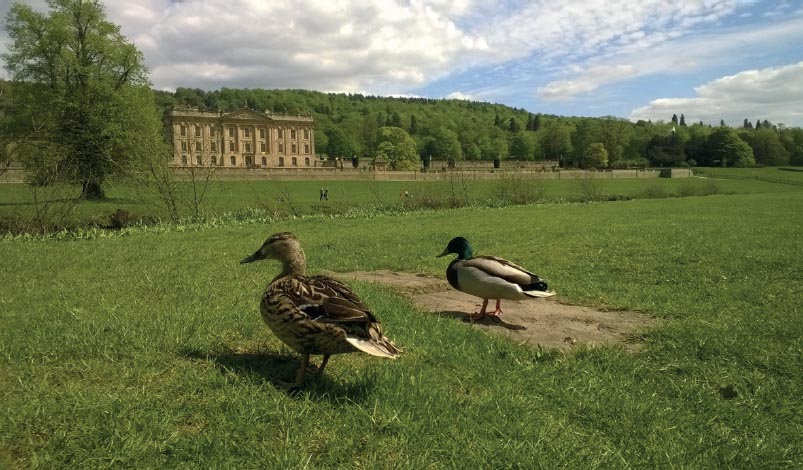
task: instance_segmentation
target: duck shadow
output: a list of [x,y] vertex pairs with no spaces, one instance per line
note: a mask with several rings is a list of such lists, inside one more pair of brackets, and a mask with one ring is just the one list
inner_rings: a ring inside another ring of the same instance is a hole
[[444,311],[434,312],[435,314],[456,320],[466,323],[475,324],[491,327],[496,327],[516,331],[526,330],[527,326],[507,322],[500,317],[489,316],[476,320],[470,320],[467,313],[459,311],[448,310]]
[[[301,360],[299,355],[287,353],[265,352],[256,353],[244,352],[234,352],[212,353],[196,350],[184,350],[179,353],[189,360],[204,362],[212,362],[221,374],[236,374],[258,384],[266,383],[293,398],[309,397],[314,399],[325,400],[339,404],[346,402],[363,402],[375,384],[374,375],[365,374],[349,384],[343,384],[329,378],[326,374],[318,375],[312,357],[307,370],[304,386],[298,389],[288,389],[285,384],[293,381]],[[316,363],[320,362],[319,358],[315,358]],[[333,366],[329,364],[326,370]]]

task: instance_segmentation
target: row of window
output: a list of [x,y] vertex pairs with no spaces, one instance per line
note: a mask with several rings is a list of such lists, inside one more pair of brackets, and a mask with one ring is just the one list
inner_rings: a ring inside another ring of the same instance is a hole
[[[252,153],[252,142],[242,142],[242,149],[243,153]],[[264,154],[268,152],[268,147],[266,142],[259,142],[259,152]],[[182,152],[189,152],[189,145],[187,141],[180,141],[180,147]],[[211,142],[208,150],[212,153],[218,153],[218,147],[217,142]],[[233,141],[228,141],[228,152],[236,152],[236,143]],[[277,153],[281,154],[285,154],[285,147],[284,143],[280,142],[277,145]],[[298,154],[298,147],[296,143],[291,143],[290,148],[290,154]],[[303,154],[310,154],[310,143],[303,143]],[[203,148],[202,141],[196,141],[194,148],[197,151]]]
[[[233,139],[236,135],[237,126],[227,126],[228,136]],[[242,138],[251,138],[251,127],[242,127]],[[180,136],[185,138],[188,134],[188,126],[183,124],[180,127]],[[202,127],[197,125],[192,127],[194,128],[194,137],[202,137]],[[260,138],[265,140],[267,133],[267,128],[260,128],[257,130]],[[290,131],[290,140],[297,140],[297,129],[291,128]],[[303,140],[310,140],[310,129],[303,129]],[[284,128],[277,128],[278,139],[284,139]],[[216,136],[216,128],[213,126],[208,127],[210,136]]]
[[[220,157],[219,163],[215,157],[210,157],[209,163],[212,165],[224,166],[224,157]],[[254,158],[251,156],[245,156],[245,165],[249,167],[254,166]],[[230,166],[237,166],[237,156],[230,156]],[[285,157],[278,157],[278,167],[285,167]],[[195,164],[200,165],[204,164],[200,155],[195,155]],[[298,166],[298,161],[297,157],[292,157],[290,161],[290,165],[296,167]],[[267,167],[267,157],[261,157],[261,167]],[[188,159],[187,155],[182,155],[182,165],[188,165]],[[304,157],[304,166],[310,166],[310,157]]]

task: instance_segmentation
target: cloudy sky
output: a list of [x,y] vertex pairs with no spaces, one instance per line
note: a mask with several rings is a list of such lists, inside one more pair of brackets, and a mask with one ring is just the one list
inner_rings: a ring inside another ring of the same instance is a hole
[[[670,120],[672,114],[685,114],[688,122],[740,124],[746,118],[803,127],[803,0],[430,0],[365,0],[105,0],[106,15],[144,53],[154,88],[172,90],[180,86],[212,90],[221,88],[296,88],[381,95],[469,99],[503,104],[549,114],[584,116],[612,115],[632,119]],[[45,11],[44,0],[26,0],[32,7]],[[0,31],[0,45],[5,49],[8,39],[5,30]],[[12,2],[0,0],[3,16]]]

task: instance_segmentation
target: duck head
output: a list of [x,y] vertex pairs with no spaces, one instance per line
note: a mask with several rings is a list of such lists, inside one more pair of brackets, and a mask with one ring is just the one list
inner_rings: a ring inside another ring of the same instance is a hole
[[457,254],[459,259],[469,259],[473,257],[473,250],[467,239],[463,237],[454,237],[448,244],[444,251],[436,257],[442,257],[452,253]]
[[240,261],[241,264],[267,259],[274,259],[280,261],[284,266],[286,271],[291,271],[296,274],[303,274],[305,266],[305,258],[303,250],[298,240],[295,235],[289,232],[280,232],[270,236],[256,252]]

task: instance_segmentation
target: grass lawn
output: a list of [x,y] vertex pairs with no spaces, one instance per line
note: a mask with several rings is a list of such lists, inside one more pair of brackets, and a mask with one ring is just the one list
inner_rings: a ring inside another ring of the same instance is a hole
[[[141,468],[632,468],[799,468],[803,463],[803,374],[803,285],[803,195],[800,187],[777,185],[782,190],[666,199],[645,199],[599,203],[451,209],[343,218],[311,217],[266,224],[247,223],[184,225],[157,231],[142,228],[87,240],[59,241],[50,237],[0,242],[0,468],[132,467]],[[617,347],[580,348],[564,353],[523,346],[487,335],[453,319],[419,312],[392,290],[359,282],[352,285],[382,319],[387,334],[406,351],[396,362],[354,354],[334,357],[324,374],[295,397],[274,386],[292,376],[298,358],[274,338],[259,317],[258,302],[265,285],[279,270],[272,262],[239,265],[271,232],[293,230],[303,242],[311,272],[387,269],[442,275],[448,261],[435,258],[452,236],[465,235],[479,254],[501,255],[545,275],[564,299],[581,304],[644,311],[663,320],[657,328],[637,333],[645,348],[636,355]],[[761,189],[770,183],[730,181],[721,183]]]
[[[696,178],[691,179],[553,180],[530,180],[511,177],[495,181],[462,179],[458,174],[453,180],[436,182],[314,181],[280,181],[276,180],[211,182],[208,186],[179,183],[176,201],[180,215],[207,218],[256,210],[282,217],[316,214],[323,215],[376,212],[394,212],[423,208],[474,207],[495,207],[534,202],[558,203],[594,199],[626,199],[680,197],[698,195],[798,191],[792,186],[757,180],[714,179]],[[155,190],[149,186],[117,183],[107,185],[108,200],[75,202],[75,198],[80,192],[79,187],[33,188],[23,184],[0,184],[0,232],[48,228],[49,230],[87,225],[106,226],[115,225],[113,213],[124,210],[130,223],[142,218],[168,220],[169,215]],[[324,185],[329,191],[329,201],[319,201],[319,190]],[[803,172],[783,172],[773,169],[778,173],[797,175]],[[742,175],[738,170],[727,175]],[[400,197],[406,191],[411,197]]]

